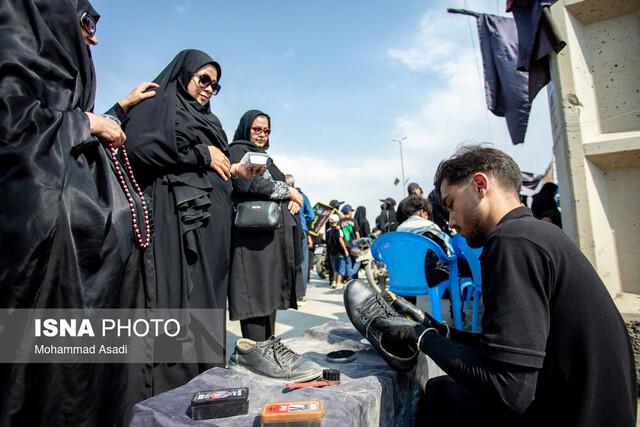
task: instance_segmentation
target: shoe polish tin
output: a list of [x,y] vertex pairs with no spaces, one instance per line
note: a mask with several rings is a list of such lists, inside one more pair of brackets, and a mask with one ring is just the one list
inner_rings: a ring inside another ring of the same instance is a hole
[[333,351],[327,354],[326,357],[327,361],[334,363],[347,363],[351,362],[356,359],[356,353],[351,350],[339,350],[337,351]]
[[244,415],[248,413],[248,401],[249,391],[247,387],[237,388],[221,389],[209,391],[200,391],[195,394],[191,401],[191,416],[193,420],[203,420],[217,418],[229,417],[239,415]]
[[314,400],[306,401],[282,402],[272,402],[266,403],[262,406],[261,415],[261,426],[276,427],[318,427],[322,426],[324,414],[322,401]]

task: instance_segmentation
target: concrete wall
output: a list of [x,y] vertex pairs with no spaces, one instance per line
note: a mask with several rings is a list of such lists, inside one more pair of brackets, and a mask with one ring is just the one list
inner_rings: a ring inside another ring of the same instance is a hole
[[568,45],[557,55],[552,55],[551,111],[555,153],[564,229],[595,266],[612,296],[627,293],[640,295],[640,0],[561,0],[551,7],[551,13],[561,35]]

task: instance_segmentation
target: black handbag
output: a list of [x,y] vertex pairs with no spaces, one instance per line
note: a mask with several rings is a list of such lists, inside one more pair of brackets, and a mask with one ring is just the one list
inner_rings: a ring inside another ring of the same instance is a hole
[[281,209],[279,203],[272,201],[247,201],[238,203],[236,210],[236,215],[234,221],[235,228],[246,230],[273,230],[279,227]]

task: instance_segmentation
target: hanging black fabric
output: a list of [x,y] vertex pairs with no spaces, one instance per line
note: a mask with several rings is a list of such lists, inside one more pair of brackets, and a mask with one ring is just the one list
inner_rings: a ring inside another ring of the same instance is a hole
[[466,10],[449,9],[449,13],[459,13],[476,17],[483,63],[485,94],[488,109],[497,116],[505,117],[507,125],[513,144],[520,144],[524,142],[531,105],[528,94],[528,76],[527,72],[517,70],[516,65],[518,54],[517,31],[515,21],[511,18],[482,14]]
[[552,52],[559,53],[566,44],[558,35],[548,9],[552,5],[558,0],[509,0],[507,4],[507,12],[512,12],[517,27],[518,49],[517,70],[528,71],[529,75],[529,99],[531,103],[539,91],[550,81],[549,54]]
[[[75,2],[39,0],[3,2],[0,16],[0,165],[0,308],[111,308],[144,306],[145,297],[142,285],[142,251],[135,246],[129,203],[116,177],[108,151],[103,144],[90,134],[87,112],[93,109],[95,90],[95,75],[91,58],[83,39],[79,18],[85,11],[97,21],[99,16],[87,1]],[[122,425],[131,406],[130,391],[135,388],[144,399],[144,386],[138,388],[126,364],[4,364],[0,369],[0,425]],[[133,201],[137,206],[141,201],[133,194]]]
[[[558,0],[539,0],[534,2],[526,1],[515,1],[508,4],[509,9],[514,2],[513,10],[516,19],[479,13],[462,9],[448,9],[448,12],[468,15],[476,18],[482,56],[487,107],[497,116],[505,117],[513,145],[523,143],[527,128],[531,104],[539,90],[549,82],[549,73],[548,54],[552,51],[558,52],[566,45],[558,37],[546,7]],[[521,3],[529,6],[520,8]],[[541,30],[537,29],[542,22]]]

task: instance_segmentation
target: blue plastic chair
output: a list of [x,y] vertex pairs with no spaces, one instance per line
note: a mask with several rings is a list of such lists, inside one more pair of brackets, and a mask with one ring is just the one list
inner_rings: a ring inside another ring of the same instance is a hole
[[474,297],[472,325],[472,332],[477,332],[478,320],[478,314],[482,289],[481,265],[479,258],[482,252],[482,248],[471,248],[463,236],[457,234],[453,236],[452,243],[453,248],[456,255],[459,259],[465,259],[470,266],[472,277],[464,277],[460,278],[460,288],[463,294],[466,294],[466,306],[468,307],[472,293]]
[[[442,323],[441,300],[445,290],[449,288],[454,321],[454,328],[462,329],[461,307],[457,257],[446,255],[439,245],[427,237],[409,232],[396,231],[383,234],[374,241],[371,248],[373,258],[385,264],[389,275],[390,284],[389,290],[400,295],[408,296],[429,295],[432,316]],[[449,263],[449,279],[430,287],[427,283],[425,272],[425,261],[428,250],[432,250],[442,262]]]

